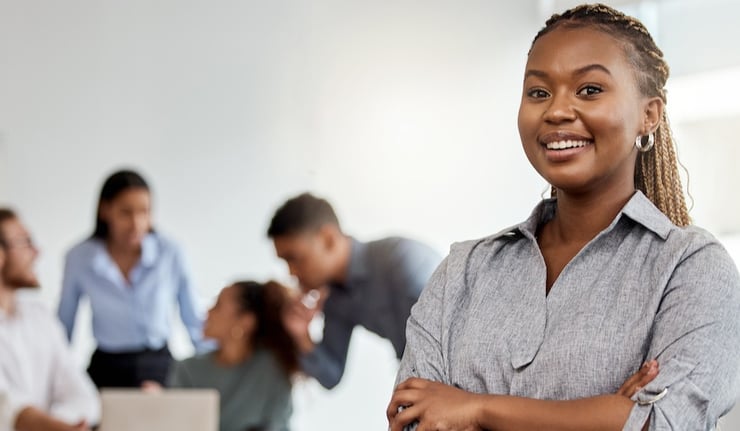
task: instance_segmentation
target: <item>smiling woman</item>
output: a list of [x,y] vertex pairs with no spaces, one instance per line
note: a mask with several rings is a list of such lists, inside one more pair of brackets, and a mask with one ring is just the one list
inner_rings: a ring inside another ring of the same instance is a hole
[[577,430],[714,429],[720,416],[729,411],[736,398],[740,348],[740,277],[729,255],[709,233],[690,225],[678,177],[674,145],[665,114],[665,85],[669,69],[642,23],[604,5],[584,5],[552,17],[536,37],[527,60],[518,124],[523,148],[533,168],[554,187],[553,198],[541,202],[527,221],[484,239],[455,244],[413,309],[407,328],[407,344],[396,387],[387,412],[393,431],[415,423],[420,430],[519,429]]

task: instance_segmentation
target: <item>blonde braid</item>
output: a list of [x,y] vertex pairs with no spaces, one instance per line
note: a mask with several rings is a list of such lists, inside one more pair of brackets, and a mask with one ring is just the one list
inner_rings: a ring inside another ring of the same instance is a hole
[[[570,28],[591,26],[610,35],[623,44],[627,58],[634,68],[639,88],[642,94],[647,97],[659,97],[667,104],[665,85],[669,75],[669,69],[662,52],[657,46],[646,28],[640,21],[603,4],[592,4],[579,6],[552,16],[536,36],[532,45],[542,36],[561,26],[565,26]],[[658,209],[662,212],[677,226],[686,226],[691,223],[678,170],[679,163],[677,158],[674,140],[665,110],[655,135],[655,144],[653,149],[645,153],[639,153],[635,169],[635,187],[644,193]]]
[[642,191],[676,226],[688,226],[691,222],[683,193],[683,190],[678,168],[678,161],[674,141],[665,111],[663,117],[656,134],[655,148],[651,151],[639,154],[635,178],[637,189]]

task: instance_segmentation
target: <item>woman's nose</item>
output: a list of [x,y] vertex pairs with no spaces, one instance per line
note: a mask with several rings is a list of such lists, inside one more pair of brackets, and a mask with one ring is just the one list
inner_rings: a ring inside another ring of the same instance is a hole
[[566,95],[553,95],[547,108],[544,114],[545,121],[556,124],[569,121],[572,121],[576,119],[576,113],[571,98]]

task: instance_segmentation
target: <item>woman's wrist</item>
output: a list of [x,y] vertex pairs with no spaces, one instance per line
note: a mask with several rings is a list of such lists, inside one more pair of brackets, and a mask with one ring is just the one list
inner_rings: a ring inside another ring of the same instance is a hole
[[474,405],[474,418],[480,429],[494,429],[499,413],[498,404],[498,396],[489,394],[475,394]]

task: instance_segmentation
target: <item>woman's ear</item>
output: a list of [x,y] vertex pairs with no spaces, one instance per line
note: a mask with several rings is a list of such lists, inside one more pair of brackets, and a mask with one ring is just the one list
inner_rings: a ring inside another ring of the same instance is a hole
[[646,100],[644,108],[644,117],[642,134],[644,135],[655,132],[659,126],[663,118],[664,106],[665,106],[663,100],[659,97],[654,97]]
[[246,312],[240,317],[239,322],[239,326],[243,329],[245,334],[252,334],[256,330],[257,322],[257,318],[254,312]]
[[102,220],[107,222],[109,218],[110,208],[110,204],[105,202],[101,202],[99,205],[98,210],[98,217]]

